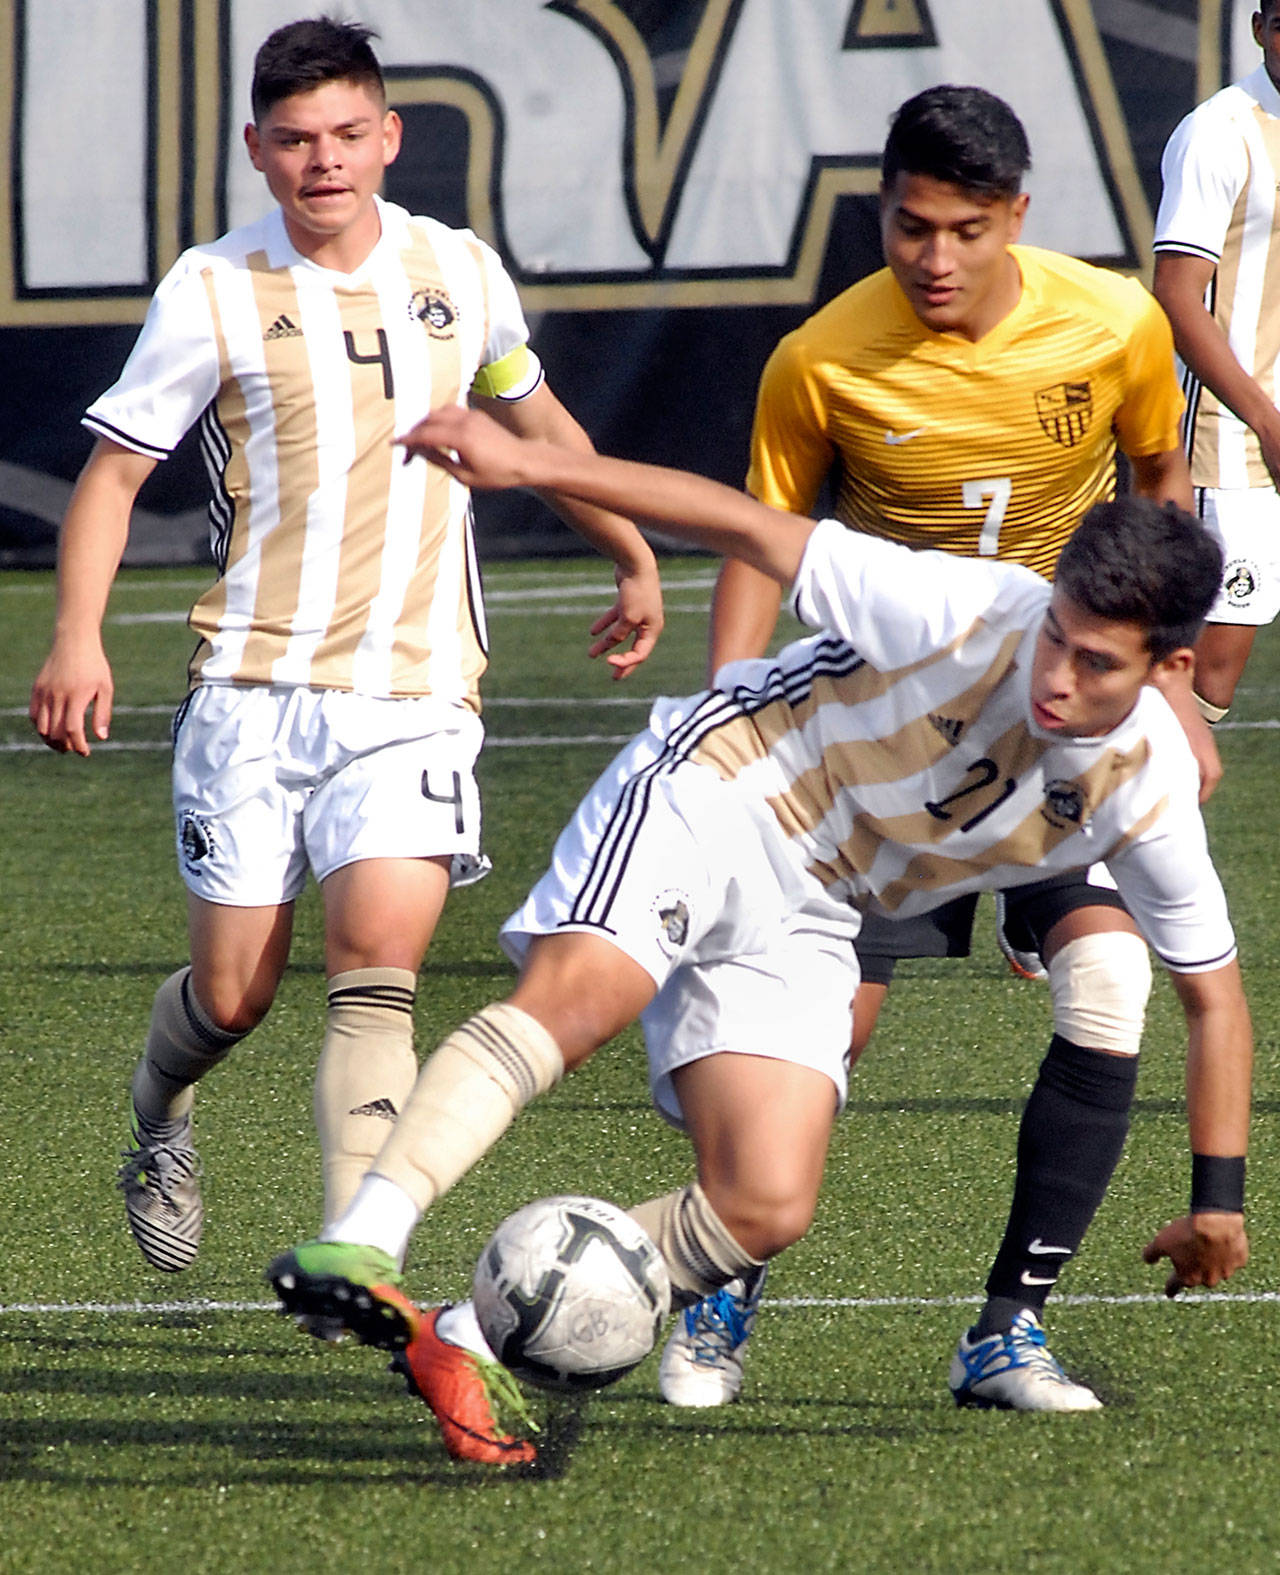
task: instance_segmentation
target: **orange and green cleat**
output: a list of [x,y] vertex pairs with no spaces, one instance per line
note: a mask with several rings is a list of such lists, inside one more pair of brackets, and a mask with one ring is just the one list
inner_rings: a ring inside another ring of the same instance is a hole
[[380,1249],[361,1244],[311,1240],[275,1258],[266,1273],[282,1304],[282,1310],[310,1332],[331,1340],[338,1329],[352,1333],[360,1342],[392,1351],[408,1346],[418,1329],[421,1314],[400,1288],[401,1276],[392,1257]]
[[502,1366],[441,1338],[435,1329],[442,1307],[421,1312],[417,1330],[410,1342],[395,1355],[390,1368],[404,1377],[410,1392],[425,1401],[437,1419],[447,1451],[455,1459],[495,1465],[529,1465],[537,1458],[534,1443],[501,1430],[500,1411],[505,1411],[527,1429],[537,1430],[513,1376]]

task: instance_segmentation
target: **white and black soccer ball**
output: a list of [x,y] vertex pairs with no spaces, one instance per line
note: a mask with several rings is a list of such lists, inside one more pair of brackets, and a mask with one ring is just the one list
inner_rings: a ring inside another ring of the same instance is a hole
[[591,1390],[610,1384],[631,1370],[652,1350],[670,1306],[670,1287],[664,1261],[643,1227],[614,1205],[592,1197],[571,1195],[542,1199],[523,1206],[500,1224],[479,1258],[472,1285],[477,1319],[494,1354],[516,1376],[544,1388],[561,1391]]

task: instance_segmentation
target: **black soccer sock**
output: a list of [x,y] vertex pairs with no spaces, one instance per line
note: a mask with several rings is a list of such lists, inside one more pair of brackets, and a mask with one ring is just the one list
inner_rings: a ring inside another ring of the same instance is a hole
[[986,1283],[989,1300],[976,1327],[982,1336],[1008,1327],[1015,1313],[1026,1306],[1039,1314],[1063,1266],[1076,1252],[1100,1204],[1124,1146],[1137,1076],[1137,1056],[1119,1056],[1079,1046],[1055,1033],[1024,1112],[1019,1133],[1015,1192],[1004,1237]]

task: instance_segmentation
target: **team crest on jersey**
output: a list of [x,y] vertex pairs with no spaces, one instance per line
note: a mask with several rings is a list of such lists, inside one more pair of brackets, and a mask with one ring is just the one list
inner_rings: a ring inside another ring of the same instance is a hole
[[189,873],[197,876],[201,873],[197,866],[211,855],[216,845],[207,819],[190,811],[184,811],[180,818],[178,832],[178,842],[182,860]]
[[447,292],[438,285],[428,289],[419,289],[413,293],[410,303],[410,315],[422,321],[431,337],[439,339],[453,338],[457,320],[457,312]]
[[1080,827],[1084,816],[1084,798],[1081,789],[1073,782],[1057,779],[1045,784],[1045,800],[1040,811],[1045,819],[1058,829],[1066,830],[1073,826]]
[[655,899],[654,908],[660,927],[659,944],[668,955],[674,955],[686,944],[690,926],[690,906],[687,894],[670,888]]
[[1260,573],[1257,565],[1253,561],[1238,558],[1227,561],[1224,574],[1223,591],[1227,601],[1233,607],[1245,607],[1253,600],[1260,586]]
[[1042,429],[1051,440],[1067,448],[1075,446],[1086,434],[1092,419],[1092,396],[1091,383],[1087,382],[1065,382],[1038,391],[1035,396],[1037,415]]

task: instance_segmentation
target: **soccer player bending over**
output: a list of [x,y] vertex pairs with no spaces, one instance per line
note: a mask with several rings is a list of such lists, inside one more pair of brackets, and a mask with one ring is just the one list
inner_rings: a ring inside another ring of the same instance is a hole
[[[347,1210],[320,1237],[278,1257],[267,1271],[287,1310],[322,1330],[341,1324],[366,1341],[396,1349],[443,1424],[449,1449],[471,1459],[528,1460],[533,1446],[499,1432],[487,1407],[485,1351],[466,1307],[422,1316],[399,1287],[405,1246],[421,1214],[489,1149],[523,1106],[638,1017],[644,1025],[654,1103],[692,1139],[697,1179],[631,1210],[662,1250],[678,1305],[751,1273],[806,1232],[815,1208],[832,1123],[845,1097],[856,935],[863,913],[915,914],[948,895],[1017,885],[1104,860],[1151,947],[1168,967],[1186,1016],[1191,1208],[1146,1244],[1146,1260],[1171,1259],[1167,1290],[1220,1283],[1248,1259],[1242,1205],[1253,1047],[1233,935],[1199,810],[1197,769],[1183,729],[1152,679],[1184,669],[1220,578],[1220,551],[1197,521],[1173,506],[1135,497],[1096,505],[1062,551],[1054,584],[1017,565],[924,553],[775,510],[707,479],[517,439],[473,411],[435,412],[403,442],[466,485],[543,488],[649,521],[691,545],[737,555],[790,589],[797,616],[819,632],[771,657],[728,664],[702,693],[656,702],[649,723],[597,780],[557,842],[551,867],[501,933],[520,975],[509,998],[474,1015],[427,1059],[401,1115]],[[1048,1381],[1069,1383],[1042,1348]]]
[[[1140,282],[1020,241],[1030,196],[1021,188],[1031,155],[1025,130],[1009,104],[976,86],[936,85],[910,98],[894,113],[883,151],[879,227],[887,266],[849,287],[781,341],[765,366],[757,398],[747,488],[764,504],[808,516],[830,480],[833,513],[846,527],[917,547],[1018,563],[1050,578],[1063,545],[1090,506],[1115,494],[1118,449],[1124,452],[1134,493],[1191,510],[1194,494],[1178,431],[1182,409],[1168,321]],[[1094,1408],[1098,1399],[1086,1385],[1045,1381],[1042,1316],[1062,1270],[1080,1249],[1124,1146],[1152,974],[1147,946],[1104,870],[1060,873],[995,894],[996,937],[1016,974],[1045,981],[1053,1028],[1018,1130],[1011,1204],[972,1331],[958,1343],[949,1380],[961,1404],[999,1402],[1024,1410]],[[658,1374],[664,1400],[683,1406],[717,1405],[737,1398],[763,1274],[684,1311],[667,1342]],[[978,897],[971,891],[910,916],[867,913],[857,939],[860,975],[851,1048],[855,1060],[868,1045],[900,958],[968,956]],[[713,601],[709,667],[766,653],[783,588],[737,558],[724,563]],[[1197,712],[1188,675],[1174,671],[1162,680],[1194,743],[1206,796],[1221,770],[1210,731]]]

